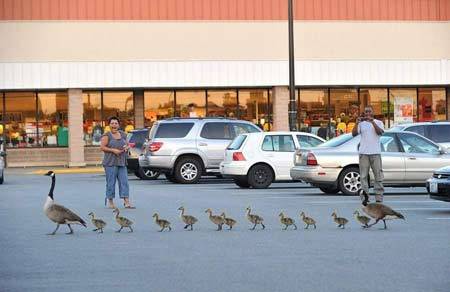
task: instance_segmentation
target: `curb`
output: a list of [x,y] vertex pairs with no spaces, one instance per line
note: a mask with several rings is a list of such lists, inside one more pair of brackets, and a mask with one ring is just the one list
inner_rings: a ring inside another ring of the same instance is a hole
[[[93,168],[76,168],[56,169],[51,169],[54,173],[59,174],[90,174],[88,173],[97,174],[104,173],[104,169],[101,167],[97,167]],[[50,169],[41,169],[30,172],[29,174],[33,174],[42,175],[46,174]]]

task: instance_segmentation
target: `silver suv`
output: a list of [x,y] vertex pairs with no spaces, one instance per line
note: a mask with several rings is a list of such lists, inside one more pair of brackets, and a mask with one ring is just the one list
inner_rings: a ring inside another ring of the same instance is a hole
[[220,175],[219,167],[224,158],[224,152],[229,143],[237,136],[242,133],[261,132],[262,130],[250,122],[223,118],[173,118],[156,122],[151,129],[149,134],[149,138],[143,154],[139,155],[139,165],[144,169],[149,168],[164,173],[169,181],[187,184],[198,182],[201,176],[207,174],[216,175]]
[[450,150],[450,122],[446,121],[437,121],[435,122],[423,122],[404,124],[398,125],[391,128],[390,131],[408,131],[413,132],[425,137],[442,146]]
[[4,144],[2,139],[0,136],[0,184],[3,184],[4,180],[4,175],[5,161],[6,153],[4,150]]

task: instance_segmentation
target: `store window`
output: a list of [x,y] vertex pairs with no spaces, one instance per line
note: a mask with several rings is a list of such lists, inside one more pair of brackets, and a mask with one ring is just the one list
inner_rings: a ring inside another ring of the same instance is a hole
[[417,118],[417,92],[415,88],[410,89],[406,88],[396,89],[389,89],[390,106],[392,110],[389,114],[390,125],[391,127],[400,124],[416,122]]
[[38,146],[37,126],[36,115],[36,94],[33,92],[10,92],[5,94],[5,101],[4,116],[3,118],[5,126],[4,130],[5,142],[7,147],[27,147]]
[[268,90],[262,89],[254,89],[252,90],[239,90],[239,118],[245,120],[252,122],[265,131],[269,131],[271,128],[270,122],[269,101],[269,94]]
[[446,120],[446,94],[445,89],[427,88],[420,88],[419,90],[418,109],[419,117],[418,121],[421,122],[433,121],[442,120]]
[[[303,132],[313,133],[313,134],[317,135],[319,127],[328,128],[329,117],[328,110],[328,89],[301,89],[299,93],[300,97],[299,98],[298,115],[297,113],[299,125],[298,129]],[[324,139],[329,138],[335,136],[328,132],[328,135],[325,135]]]
[[212,117],[224,117],[233,118],[237,116],[237,92],[234,90],[217,91],[215,90],[207,90],[207,100],[208,104],[207,109],[207,116]]
[[0,92],[0,141],[2,144],[4,140],[3,138],[5,138],[3,136],[5,132],[4,130],[5,126],[4,119],[4,101],[3,92]]
[[145,91],[144,94],[144,123],[146,127],[151,127],[155,121],[172,117],[174,116],[174,91]]
[[360,88],[360,113],[363,113],[366,106],[371,106],[373,109],[375,118],[383,122],[386,129],[389,127],[388,120],[388,92],[387,88],[376,88],[372,89],[368,88]]
[[351,133],[356,123],[356,119],[359,114],[359,108],[358,93],[356,89],[330,89],[330,111],[331,119],[330,126],[331,132],[335,132],[335,135],[340,135],[346,133]]
[[101,92],[83,92],[83,123],[84,137],[85,145],[92,145],[96,146],[100,145],[100,140],[103,132],[102,117]]
[[112,116],[115,116],[119,118],[121,123],[121,128],[127,133],[134,129],[134,108],[133,91],[103,91],[103,115],[104,127],[103,131],[105,132],[109,131],[108,118]]
[[56,93],[38,93],[38,118],[39,140],[40,145],[46,147],[68,147],[68,97],[66,92],[58,92]]
[[176,91],[176,116],[185,118],[189,118],[206,117],[206,91],[203,90],[199,91]]

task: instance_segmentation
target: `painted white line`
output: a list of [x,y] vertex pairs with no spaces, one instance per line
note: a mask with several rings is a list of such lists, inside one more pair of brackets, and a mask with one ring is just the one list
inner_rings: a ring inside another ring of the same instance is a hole
[[450,216],[449,218],[427,218],[427,220],[450,220]]
[[[331,203],[336,204],[350,203],[361,202],[358,200],[343,200],[341,201],[315,201],[309,202],[307,203],[316,204],[327,204]],[[388,200],[383,202],[386,204],[397,203],[437,203],[442,204],[442,202],[432,200],[422,201],[410,201],[406,200],[398,201],[390,201]]]

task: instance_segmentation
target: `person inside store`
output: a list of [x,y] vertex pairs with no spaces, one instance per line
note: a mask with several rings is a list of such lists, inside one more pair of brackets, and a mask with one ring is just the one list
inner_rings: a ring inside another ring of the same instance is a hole
[[321,137],[322,139],[326,140],[328,135],[328,131],[327,124],[322,122],[320,125],[320,127],[317,132],[317,136]]
[[[374,119],[374,114],[372,106],[366,106],[363,114],[356,120],[356,124],[352,131],[353,136],[361,135],[360,144],[358,145],[359,157],[359,163],[361,186],[362,190],[369,195],[369,170],[372,169],[374,176],[374,190],[376,202],[382,202],[384,190],[383,183],[383,176],[381,154],[380,138],[384,131],[384,126],[382,121]],[[361,200],[365,199],[362,195]]]
[[114,200],[115,196],[116,182],[118,182],[119,190],[119,197],[123,200],[125,208],[134,209],[129,200],[129,187],[127,169],[127,155],[129,147],[126,138],[126,133],[120,130],[120,120],[116,117],[110,117],[108,120],[110,130],[103,135],[101,139],[101,149],[104,153],[103,163],[102,163],[105,170],[106,180],[106,192],[105,205],[107,200],[109,208],[115,209]]

